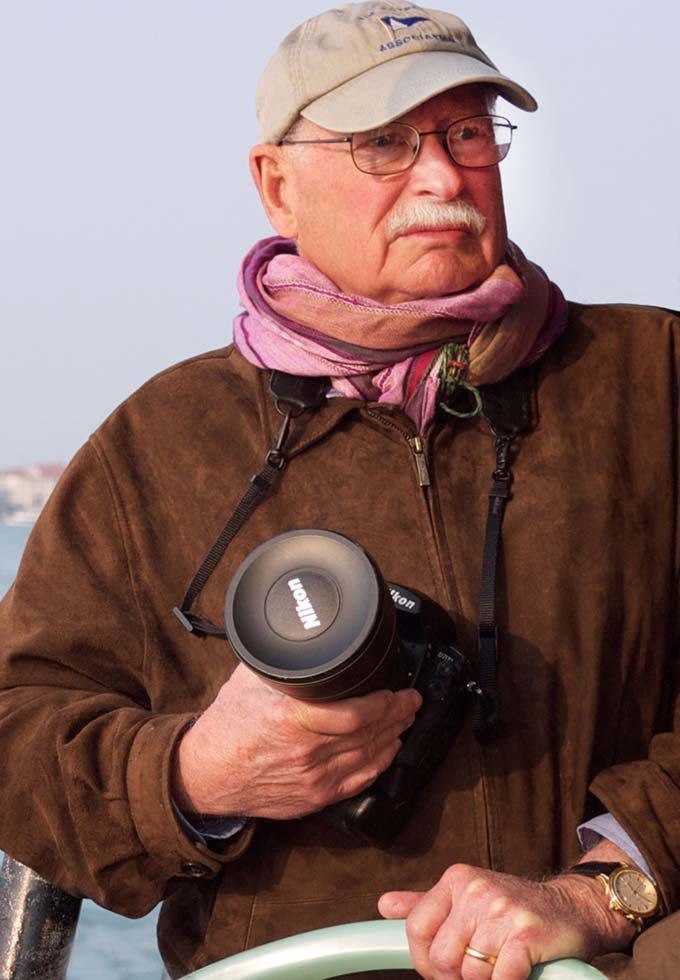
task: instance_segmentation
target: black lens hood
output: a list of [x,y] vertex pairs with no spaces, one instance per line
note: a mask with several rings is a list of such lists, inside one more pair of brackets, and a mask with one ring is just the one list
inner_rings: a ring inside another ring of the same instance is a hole
[[328,700],[360,694],[388,684],[390,656],[396,643],[396,615],[389,591],[373,559],[359,544],[340,534],[322,529],[303,529],[282,533],[260,545],[239,566],[229,586],[225,602],[225,629],[233,650],[239,658],[273,685],[298,698],[308,700]]

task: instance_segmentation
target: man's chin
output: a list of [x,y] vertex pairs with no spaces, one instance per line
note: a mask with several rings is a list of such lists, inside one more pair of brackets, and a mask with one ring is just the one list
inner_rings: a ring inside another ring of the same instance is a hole
[[402,298],[389,300],[390,303],[405,302],[416,299],[433,299],[458,293],[472,289],[479,285],[492,273],[495,266],[483,261],[467,262],[445,256],[428,254],[420,261],[412,265],[404,276],[400,286],[394,291],[394,295],[400,294]]

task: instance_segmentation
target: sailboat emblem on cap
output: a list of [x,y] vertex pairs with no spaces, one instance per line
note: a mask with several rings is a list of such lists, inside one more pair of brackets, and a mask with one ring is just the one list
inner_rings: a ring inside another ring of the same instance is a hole
[[408,30],[416,24],[426,22],[430,19],[425,17],[417,16],[399,18],[394,16],[389,15],[381,18],[382,22],[390,29],[395,39],[399,32]]

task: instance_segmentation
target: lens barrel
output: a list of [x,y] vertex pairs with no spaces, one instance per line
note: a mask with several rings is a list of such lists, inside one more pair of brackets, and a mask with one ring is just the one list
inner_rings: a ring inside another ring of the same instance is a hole
[[317,529],[301,529],[280,534],[257,547],[239,566],[228,588],[225,603],[225,631],[236,655],[277,689],[301,700],[325,701],[360,695],[382,687],[398,688],[406,682],[400,664],[395,608],[388,588],[371,556],[359,544],[338,533]]

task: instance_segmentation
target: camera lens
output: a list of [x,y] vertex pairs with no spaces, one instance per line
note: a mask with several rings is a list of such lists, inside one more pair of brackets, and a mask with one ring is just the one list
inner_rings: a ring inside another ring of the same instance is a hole
[[359,544],[340,534],[324,530],[306,529],[282,533],[259,546],[239,566],[230,584],[225,601],[225,630],[236,655],[275,687],[298,699],[324,701],[359,695],[381,687],[402,686],[395,609],[387,586],[371,556]]

